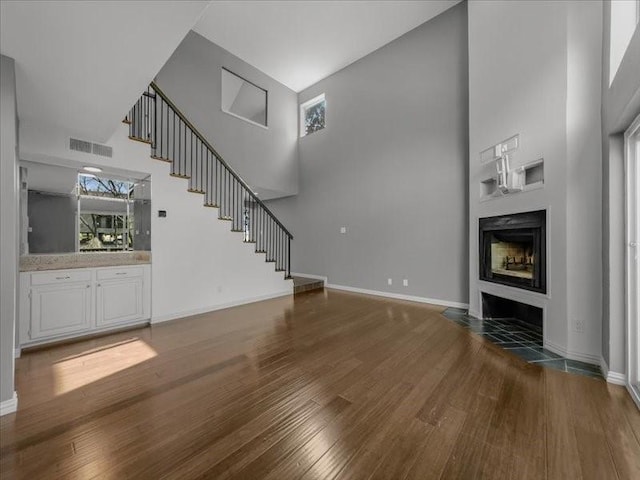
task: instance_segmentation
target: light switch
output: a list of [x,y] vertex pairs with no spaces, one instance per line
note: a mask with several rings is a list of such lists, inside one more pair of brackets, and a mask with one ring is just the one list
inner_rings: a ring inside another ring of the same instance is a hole
[[346,232],[346,227],[340,227],[340,232],[341,234],[345,234]]
[[408,286],[408,279],[403,279],[403,286],[406,286],[404,287]]
[[392,282],[392,278],[388,278],[388,285],[392,285],[393,281]]

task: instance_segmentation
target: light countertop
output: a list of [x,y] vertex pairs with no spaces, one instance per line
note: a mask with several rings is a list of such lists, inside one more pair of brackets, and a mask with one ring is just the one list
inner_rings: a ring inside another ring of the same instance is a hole
[[39,254],[20,256],[20,272],[84,268],[90,268],[142,264],[151,264],[151,251],[128,251],[126,252],[89,252],[57,254]]

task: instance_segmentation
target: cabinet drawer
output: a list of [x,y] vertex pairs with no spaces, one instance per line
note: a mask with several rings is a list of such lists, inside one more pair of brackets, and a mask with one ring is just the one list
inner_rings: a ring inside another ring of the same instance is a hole
[[118,279],[132,277],[143,277],[143,267],[134,267],[111,268],[107,269],[99,269],[97,272],[97,279],[100,280]]
[[81,282],[91,282],[91,271],[80,269],[76,270],[53,271],[33,273],[31,275],[31,285],[48,285]]

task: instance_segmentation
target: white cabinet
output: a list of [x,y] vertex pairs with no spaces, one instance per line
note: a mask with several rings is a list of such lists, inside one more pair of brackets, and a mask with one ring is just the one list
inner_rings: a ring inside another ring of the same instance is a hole
[[82,283],[71,283],[67,284],[34,286],[31,291],[30,299],[31,315],[30,334],[32,339],[37,339],[86,331],[91,328],[91,309],[92,297],[90,284]]
[[98,280],[96,292],[96,326],[106,326],[139,320],[144,318],[143,299],[143,285],[142,268],[131,267],[129,268],[100,271],[97,276]]
[[91,268],[36,272],[22,272],[20,284],[20,346],[28,346],[90,333],[103,331],[131,324],[140,323],[150,318],[150,265],[136,265],[134,266]]

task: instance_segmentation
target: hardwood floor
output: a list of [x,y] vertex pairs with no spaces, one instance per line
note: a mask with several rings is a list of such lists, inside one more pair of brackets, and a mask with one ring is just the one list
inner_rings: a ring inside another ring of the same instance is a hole
[[139,479],[241,478],[246,479],[475,479],[640,479],[640,414],[625,390],[596,379],[564,373],[529,364],[440,316],[443,308],[328,290],[266,301],[26,354],[17,361],[18,412],[0,419],[0,469],[2,479],[70,478]]

